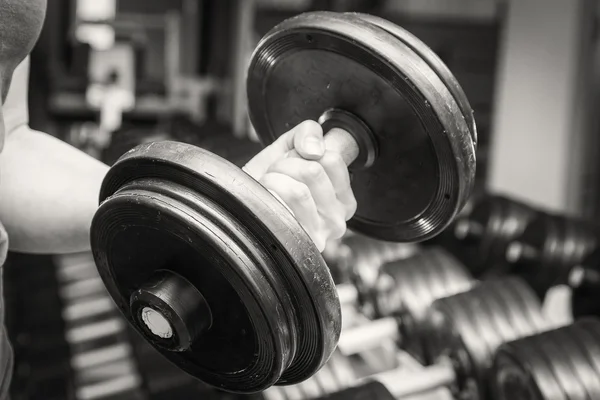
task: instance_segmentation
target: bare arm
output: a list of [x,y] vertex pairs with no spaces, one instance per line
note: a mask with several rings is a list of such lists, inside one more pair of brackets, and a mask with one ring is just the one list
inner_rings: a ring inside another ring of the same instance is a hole
[[[28,59],[16,71],[7,101],[3,107],[8,134],[4,150],[0,157],[0,219],[8,231],[10,248],[14,251],[36,253],[63,253],[89,250],[89,228],[97,206],[99,190],[108,167],[74,148],[46,134],[32,131],[28,126],[27,99]],[[321,126],[313,121],[304,121],[265,149],[245,166],[246,171],[285,202],[322,251],[327,240],[341,237],[346,228],[346,222],[356,211],[356,201],[352,192],[347,168],[339,154],[326,150]],[[303,158],[285,157],[294,148]]]
[[0,159],[0,219],[8,232],[10,249],[14,251],[33,253],[63,253],[90,250],[89,229],[93,215],[97,207],[100,186],[108,167],[73,147],[49,135],[31,130],[28,125],[27,98],[28,60],[16,70],[4,110],[8,135]]

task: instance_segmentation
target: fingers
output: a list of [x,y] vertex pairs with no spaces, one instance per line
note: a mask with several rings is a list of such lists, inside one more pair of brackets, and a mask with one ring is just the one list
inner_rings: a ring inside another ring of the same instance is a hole
[[308,120],[297,126],[302,128],[298,130],[294,137],[293,147],[301,157],[307,160],[318,160],[325,154],[325,146],[322,127],[320,124],[314,121]]
[[255,179],[260,180],[271,164],[280,159],[286,157],[287,153],[294,149],[304,158],[314,160],[321,158],[325,152],[322,127],[315,121],[308,120],[301,123],[282,135],[274,142],[265,148],[248,162],[242,169]]
[[283,159],[275,163],[269,168],[268,173],[274,172],[289,176],[307,186],[312,195],[318,211],[322,219],[326,222],[325,226],[329,232],[330,237],[335,239],[339,238],[344,234],[346,229],[345,218],[345,211],[344,207],[338,200],[333,186],[327,174],[324,169],[318,162],[305,160],[296,158]]
[[350,186],[350,178],[348,169],[340,155],[326,150],[322,127],[317,122],[308,120],[303,122],[281,136],[247,163],[243,170],[262,184],[286,205],[311,237],[319,249],[323,251],[327,240],[340,238],[346,233],[346,223],[356,212],[356,200]]
[[301,223],[319,250],[323,252],[326,242],[326,234],[322,228],[321,219],[311,192],[307,186],[289,176],[280,173],[272,172],[268,172],[261,178],[260,183],[266,188],[277,195],[292,211],[295,216]]
[[335,152],[327,151],[319,161],[328,176],[335,191],[337,198],[344,208],[345,216],[345,220],[348,221],[355,214],[357,207],[357,202],[351,187],[349,171],[340,154]]

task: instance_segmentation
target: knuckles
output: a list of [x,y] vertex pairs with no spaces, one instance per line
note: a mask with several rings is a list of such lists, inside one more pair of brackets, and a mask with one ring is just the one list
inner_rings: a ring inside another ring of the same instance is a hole
[[325,172],[323,168],[319,163],[314,161],[309,161],[311,162],[307,162],[300,172],[304,178],[313,182],[321,179],[325,176]]
[[294,185],[287,188],[288,193],[291,201],[302,204],[312,200],[312,194],[309,188],[305,184],[299,183]]

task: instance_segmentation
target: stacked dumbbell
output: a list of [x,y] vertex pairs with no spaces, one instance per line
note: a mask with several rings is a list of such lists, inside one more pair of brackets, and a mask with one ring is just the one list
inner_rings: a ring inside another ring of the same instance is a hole
[[[343,354],[350,355],[373,348],[386,341],[396,342],[421,362],[426,362],[427,356],[423,348],[423,334],[425,313],[432,302],[437,299],[465,291],[471,288],[474,282],[463,266],[451,255],[441,248],[431,247],[409,257],[386,263],[377,271],[377,276],[372,285],[360,284],[366,292],[362,295],[363,303],[370,304],[374,310],[375,322],[343,330],[338,347]],[[355,300],[346,294],[344,301]]]
[[568,326],[554,327],[542,317],[538,296],[519,278],[505,278],[482,283],[470,291],[436,300],[427,313],[431,337],[429,341],[432,362],[421,371],[392,370],[362,379],[354,386],[321,398],[326,399],[355,399],[394,400],[429,393],[432,389],[444,386],[450,388],[456,399],[539,400],[564,399],[598,399],[600,395],[600,319],[583,318]]
[[[164,356],[190,374],[210,384],[231,392],[252,393],[277,385],[302,383],[322,368],[336,348],[342,326],[341,310],[335,284],[317,246],[284,204],[249,174],[214,154],[184,143],[160,142],[138,146],[121,157],[109,170],[100,193],[101,204],[92,223],[91,240],[96,265],[111,296],[128,321]],[[398,242],[419,242],[435,236],[447,227],[464,206],[472,190],[475,175],[477,134],[472,110],[461,87],[439,58],[416,37],[388,21],[362,14],[315,12],[288,19],[271,30],[259,43],[250,61],[246,84],[250,117],[261,141],[267,145],[304,120],[318,121],[324,129],[326,149],[338,164],[348,166],[358,207],[348,225],[355,231],[379,240]]]
[[494,400],[534,400],[567,399],[572,400],[600,398],[600,320],[593,318],[583,318],[571,324],[504,344],[498,350],[495,356],[491,373],[491,392]]
[[455,255],[461,259],[475,277],[480,278],[491,276],[499,276],[510,272],[509,266],[505,259],[507,248],[512,241],[522,235],[525,229],[539,211],[524,203],[505,196],[489,195],[480,197],[478,201],[474,203],[470,212],[464,216],[456,220],[451,230],[458,244],[454,249]]
[[548,330],[551,326],[542,315],[540,302],[528,285],[518,278],[513,277],[479,283],[470,290],[435,300],[427,309],[419,337],[423,339],[422,348],[428,356],[425,370],[409,373],[401,369],[388,371],[364,379],[357,385],[324,398],[346,399],[350,398],[393,399],[407,397],[444,387],[449,388],[456,398],[465,399],[488,399],[492,395],[488,373],[492,365],[494,355],[499,346],[507,342]]
[[456,222],[453,228],[455,236],[459,241],[459,246],[451,250],[467,267],[475,277],[483,279],[490,277],[511,274],[519,275],[529,283],[540,298],[544,298],[548,290],[554,286],[567,283],[574,267],[580,264],[597,246],[599,241],[598,228],[587,222],[571,216],[550,213],[506,196],[488,195],[479,200],[468,215]]
[[522,234],[508,246],[506,256],[514,272],[520,275],[530,283],[540,297],[544,297],[549,288],[556,285],[568,283],[568,279],[574,267],[580,264],[599,244],[598,228],[586,221],[562,215],[539,214],[529,224]]

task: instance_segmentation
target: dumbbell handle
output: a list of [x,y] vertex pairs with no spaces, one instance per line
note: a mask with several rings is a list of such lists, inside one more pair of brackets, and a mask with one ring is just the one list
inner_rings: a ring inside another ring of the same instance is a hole
[[455,225],[454,232],[456,238],[460,240],[475,240],[480,238],[483,236],[485,228],[482,224],[476,221],[470,220],[468,218],[464,218],[457,221]]
[[[358,143],[350,133],[340,128],[334,128],[324,133],[324,137],[325,149],[335,153],[339,153],[346,166],[350,166],[355,161],[358,156],[360,151]],[[295,149],[289,152],[290,157],[302,158]]]
[[[368,126],[357,117],[351,113],[338,109],[331,109],[324,112],[319,119],[319,123],[323,126],[325,150],[339,154],[347,167],[356,162],[358,168],[365,168],[372,165],[376,157],[377,149],[375,138]],[[290,156],[300,157],[297,152],[294,150],[290,152]]]
[[394,318],[384,318],[362,325],[343,330],[338,341],[338,349],[344,356],[350,356],[373,348],[373,344],[379,344],[388,340],[394,340],[396,341],[400,339],[399,334],[398,321]]
[[360,150],[357,142],[351,134],[345,130],[340,128],[334,128],[324,133],[325,150],[339,153],[344,162],[347,166],[351,165],[357,158]]
[[539,250],[532,246],[528,244],[517,241],[514,241],[508,245],[506,252],[505,259],[510,263],[523,262],[537,262],[540,258],[540,254]]

